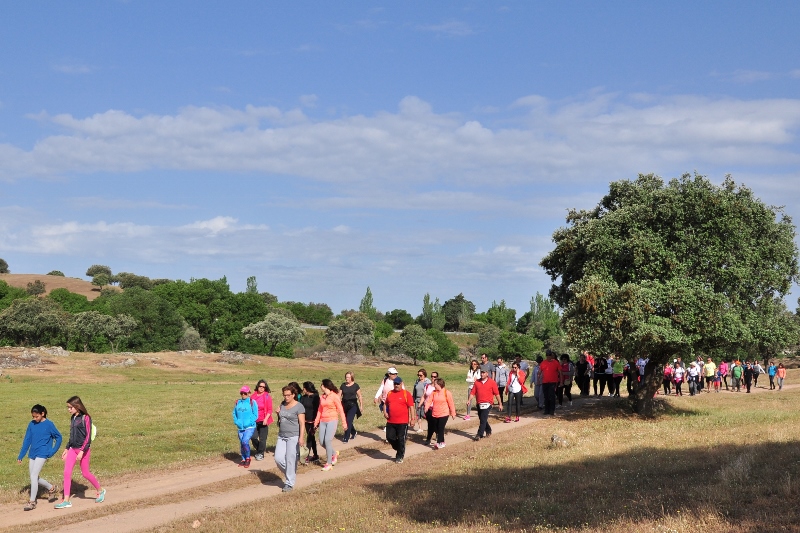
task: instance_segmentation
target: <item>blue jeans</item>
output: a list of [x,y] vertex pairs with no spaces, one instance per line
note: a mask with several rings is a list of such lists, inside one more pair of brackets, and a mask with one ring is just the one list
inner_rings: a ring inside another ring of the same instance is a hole
[[240,442],[242,459],[245,460],[249,459],[251,454],[250,445],[250,440],[255,430],[255,427],[252,427],[241,430],[238,430],[238,434]]

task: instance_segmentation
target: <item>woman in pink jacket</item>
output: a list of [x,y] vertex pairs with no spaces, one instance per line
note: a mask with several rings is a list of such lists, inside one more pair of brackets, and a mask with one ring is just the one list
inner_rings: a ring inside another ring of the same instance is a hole
[[321,384],[321,391],[319,407],[315,421],[314,428],[319,430],[319,439],[326,452],[326,463],[322,469],[326,471],[331,470],[332,466],[335,465],[338,459],[338,455],[333,448],[333,440],[338,424],[337,417],[341,419],[345,432],[348,428],[344,411],[337,388],[330,379],[324,379]]
[[258,417],[256,421],[256,428],[251,439],[252,448],[256,451],[255,455],[255,459],[259,461],[263,460],[266,449],[269,427],[273,422],[273,403],[270,389],[266,381],[261,378],[257,384],[251,398],[258,406]]
[[[431,410],[433,423],[436,430],[437,438],[436,449],[440,449],[445,447],[445,439],[444,441],[445,428],[448,416],[452,419],[456,417],[456,412],[452,395],[445,387],[445,381],[440,378],[434,380],[434,390],[427,399],[425,403],[425,411]],[[430,445],[430,440],[425,442]]]

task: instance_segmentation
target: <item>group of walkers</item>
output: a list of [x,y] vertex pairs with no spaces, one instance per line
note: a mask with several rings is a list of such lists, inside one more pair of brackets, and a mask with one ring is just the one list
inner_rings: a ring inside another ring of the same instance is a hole
[[696,361],[692,361],[687,369],[685,364],[679,356],[670,364],[665,365],[663,369],[663,394],[670,395],[674,389],[675,395],[683,396],[682,383],[687,382],[690,395],[694,396],[704,390],[709,394],[713,388],[714,392],[720,392],[723,384],[726,390],[741,392],[743,387],[749,394],[752,387],[757,387],[759,377],[763,374],[767,374],[769,381],[769,390],[782,390],[786,369],[782,362],[776,366],[774,361],[770,361],[766,370],[759,362],[746,360],[743,364],[739,359],[732,362],[723,359],[717,366],[710,357],[704,362],[701,356]]
[[[48,411],[42,404],[36,404],[31,409],[31,420],[28,425],[18,457],[18,463],[22,463],[23,458],[27,455],[29,459],[29,471],[31,484],[29,501],[23,509],[28,512],[36,509],[39,488],[43,487],[47,492],[50,503],[57,500],[57,486],[39,476],[47,460],[54,456],[61,447],[63,437],[52,421],[47,418]],[[55,509],[64,509],[72,507],[71,495],[72,472],[76,463],[80,464],[81,474],[97,489],[95,503],[102,503],[105,499],[106,491],[90,471],[91,445],[95,435],[95,428],[88,412],[78,395],[67,399],[66,406],[71,416],[69,439],[61,456],[64,463],[62,500],[55,505]]]
[[[341,421],[344,443],[358,436],[354,423],[364,411],[363,395],[353,373],[348,371],[338,389],[331,379],[321,380],[319,392],[313,382],[290,382],[281,389],[281,402],[276,410],[267,381],[259,379],[253,391],[247,386],[241,387],[239,400],[234,403],[232,417],[238,431],[241,459],[239,466],[249,469],[252,459],[264,460],[270,425],[277,421],[278,429],[274,459],[285,478],[283,492],[291,491],[295,485],[298,460],[307,465],[319,463],[318,442],[325,450],[326,460],[321,470],[329,472],[338,461],[339,454],[334,447],[334,436]],[[523,397],[529,391],[526,382],[533,388],[534,408],[543,410],[545,415],[553,415],[566,399],[572,405],[572,384],[577,384],[580,395],[590,395],[590,385],[597,396],[620,396],[622,380],[626,378],[629,395],[642,383],[648,359],[643,357],[627,361],[610,356],[594,356],[585,350],[574,363],[568,355],[547,350],[544,358],[539,356],[532,366],[518,356],[508,367],[500,356],[493,364],[485,354],[470,363],[466,378],[467,390],[464,420],[470,420],[474,400],[479,422],[475,441],[491,436],[490,411],[494,406],[501,414],[505,410],[504,423],[519,422]],[[420,421],[427,420],[425,444],[437,449],[445,448],[445,430],[448,419],[456,419],[455,398],[438,373],[419,368],[414,386],[408,391],[396,368],[389,367],[373,398],[385,420],[385,438],[396,452],[395,461],[402,464],[409,430],[424,434]],[[770,390],[782,390],[786,370],[783,363],[770,362],[766,370],[757,362],[723,361],[717,366],[710,357],[704,362],[701,356],[687,366],[679,357],[663,367],[663,394],[683,396],[682,385],[687,382],[690,395],[721,389],[750,392],[761,374],[768,374]],[[80,398],[74,396],[66,401],[70,417],[70,436],[62,455],[64,470],[62,498],[55,509],[71,508],[71,475],[76,463],[80,463],[81,473],[97,490],[95,502],[102,503],[107,493],[89,469],[92,442],[96,433],[91,418]],[[28,454],[31,485],[30,501],[24,508],[27,512],[36,508],[39,486],[45,489],[51,502],[56,500],[57,487],[39,476],[45,463],[61,448],[62,436],[47,416],[47,408],[37,403],[31,410],[31,417],[18,458],[19,463]]]

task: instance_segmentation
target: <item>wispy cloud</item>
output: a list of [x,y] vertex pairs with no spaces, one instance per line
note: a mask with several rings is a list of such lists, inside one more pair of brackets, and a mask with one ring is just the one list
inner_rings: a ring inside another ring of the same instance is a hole
[[54,71],[66,74],[87,74],[93,71],[95,69],[90,66],[85,64],[75,63],[62,63],[51,66]]
[[460,37],[472,35],[476,33],[474,29],[467,23],[463,21],[454,20],[451,20],[436,24],[425,24],[416,26],[416,30],[435,33],[439,35],[451,37]]
[[78,209],[105,210],[142,210],[146,209],[163,210],[182,210],[191,208],[191,206],[184,204],[169,204],[156,201],[146,200],[137,200],[114,198],[109,198],[97,196],[87,196],[85,197],[76,197],[68,198],[64,201],[72,207]]

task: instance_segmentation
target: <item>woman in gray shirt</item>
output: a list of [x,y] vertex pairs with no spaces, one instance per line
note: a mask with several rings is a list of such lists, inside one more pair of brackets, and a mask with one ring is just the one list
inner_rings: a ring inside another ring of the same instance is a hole
[[288,492],[293,489],[296,478],[297,463],[299,455],[299,447],[304,446],[306,437],[305,428],[305,409],[302,404],[298,402],[293,388],[285,385],[282,389],[283,400],[277,413],[278,417],[279,430],[275,453],[275,460],[278,467],[284,474],[286,478],[282,492]]

